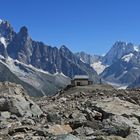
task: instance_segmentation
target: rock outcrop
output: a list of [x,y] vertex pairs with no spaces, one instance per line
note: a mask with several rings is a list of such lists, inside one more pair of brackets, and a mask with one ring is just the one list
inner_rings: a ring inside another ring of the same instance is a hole
[[3,83],[1,83],[0,86],[1,91],[0,96],[0,111],[7,111],[9,112],[2,114],[7,116],[7,113],[10,112],[12,114],[14,114],[20,117],[27,116],[25,117],[39,116],[43,113],[37,104],[35,104],[31,99],[30,101],[29,97],[22,87],[19,85],[14,84],[7,82]]

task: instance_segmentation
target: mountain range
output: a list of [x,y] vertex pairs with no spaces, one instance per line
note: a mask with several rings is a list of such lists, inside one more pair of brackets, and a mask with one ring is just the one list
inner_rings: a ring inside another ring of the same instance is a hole
[[0,81],[9,81],[22,84],[27,91],[32,95],[35,96],[50,95],[55,94],[58,90],[63,88],[70,84],[72,78],[76,75],[88,75],[95,83],[99,83],[100,79],[103,81],[113,85],[114,86],[119,88],[134,87],[140,87],[140,46],[120,41],[115,42],[111,49],[107,52],[105,56],[95,55],[85,53],[87,52],[82,52],[72,53],[64,44],[59,48],[50,46],[38,41],[33,40],[30,36],[27,27],[24,26],[20,28],[19,32],[15,32],[13,28],[8,21],[0,20],[0,70],[4,75],[0,77]]
[[[102,79],[108,83],[113,85],[114,86],[119,88],[134,87],[139,87],[140,85],[140,47],[139,45],[135,45],[131,43],[121,42],[123,41],[117,41],[107,53],[105,56],[101,57],[98,56],[98,60],[97,58],[96,61],[91,61],[90,65],[94,68]],[[85,55],[88,56],[90,55],[86,54],[85,54],[83,58],[83,53],[82,51],[80,56],[78,53],[79,58],[85,62]],[[94,55],[90,58],[94,58],[96,56]]]
[[[98,83],[100,78],[96,72],[89,64],[85,63],[82,61],[64,45],[63,44],[60,48],[48,46],[42,42],[40,42],[33,40],[32,39],[29,34],[28,31],[27,27],[23,26],[18,33],[15,32],[13,28],[8,21],[2,20],[0,20],[0,61],[1,65],[5,65],[6,70],[7,69],[15,75],[18,79],[27,84],[37,91],[38,91],[38,95],[46,95],[55,94],[59,89],[63,88],[69,84],[70,84],[71,78],[72,78],[76,75],[89,75],[92,80],[96,83]],[[10,75],[10,72],[9,74],[5,74],[5,79],[8,80]],[[33,91],[32,95],[36,95],[34,90]],[[28,90],[27,86],[23,86],[27,89]],[[0,81],[4,80],[0,78]]]

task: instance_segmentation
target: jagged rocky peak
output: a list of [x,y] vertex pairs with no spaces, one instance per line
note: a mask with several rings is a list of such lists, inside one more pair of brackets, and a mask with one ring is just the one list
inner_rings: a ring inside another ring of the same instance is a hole
[[[140,46],[136,45],[135,45],[132,43],[120,42],[116,42],[111,49],[106,55],[103,59],[103,63],[106,64],[110,65],[108,66],[110,67],[106,68],[100,76],[107,81],[111,83],[115,83],[117,86],[125,87],[125,89],[128,85],[132,85],[131,83],[135,82],[136,79],[140,76],[139,72],[140,68],[140,63],[139,59],[140,55]],[[133,86],[134,88],[134,85]]]
[[28,30],[26,26],[24,26],[20,28],[19,35],[26,37],[28,36]]
[[63,44],[60,48],[60,49],[65,50],[69,49],[64,45]]
[[[67,76],[69,77],[73,77],[73,75],[80,74],[89,74],[93,76],[98,77],[98,76],[94,70],[90,66],[90,65],[84,63],[79,59],[64,45],[61,46],[60,49],[49,46],[46,45],[37,41],[33,41],[29,35],[27,27],[23,26],[18,33],[14,32],[12,26],[11,28],[10,23],[9,26],[7,25],[8,26],[4,25],[9,28],[5,28],[1,26],[0,27],[0,32],[6,41],[7,45],[8,46],[3,49],[3,44],[1,44],[1,47],[3,51],[2,54],[7,54],[13,59],[15,59],[23,63],[28,64],[29,64],[35,67],[43,70],[53,74],[57,72],[61,72]],[[8,25],[8,22],[6,22],[7,23]]]
[[23,26],[20,30],[18,34],[17,32],[15,36],[13,39],[10,43],[7,49],[8,53],[11,58],[16,59],[24,63],[29,64],[30,62],[30,57],[32,54],[32,40],[29,35],[28,32],[28,31],[27,27]]
[[116,41],[113,46],[114,47],[122,47],[127,45],[127,43],[123,41]]
[[73,59],[74,58],[74,54],[64,45],[62,45],[59,50],[60,54],[61,54],[67,58]]
[[4,30],[8,30],[8,29],[12,31],[13,31],[13,29],[9,22],[5,20],[1,20],[0,18],[0,31]]
[[[125,51],[132,51],[132,52],[134,51],[138,51],[139,46],[134,45],[134,44],[129,42],[129,43],[124,42],[120,41],[117,41],[113,46],[114,49],[121,49]],[[137,49],[136,50],[136,48],[137,48]]]
[[6,38],[4,39],[8,42],[10,42],[12,40],[15,35],[15,33],[13,29],[13,28],[8,21],[4,20],[0,20],[0,37]]
[[91,65],[96,62],[100,61],[102,58],[103,57],[98,55],[92,54],[88,54],[83,51],[79,52],[75,54],[79,59],[85,63],[89,64],[90,65]]
[[83,51],[76,53],[76,56],[80,58],[80,60],[81,60],[86,63],[90,64],[90,59],[92,56],[91,55],[86,53]]
[[70,50],[64,45],[62,45],[59,50],[59,51],[64,52],[70,52]]
[[1,26],[4,25],[8,27],[11,27],[10,23],[6,20],[4,20],[0,19],[0,24]]
[[24,27],[21,27],[19,33],[17,35],[18,40],[24,43],[22,44],[25,44],[27,48],[28,47],[32,45],[26,45],[26,43],[28,44],[29,42],[33,42],[32,41],[29,35],[28,30],[26,26],[22,26]]
[[104,56],[103,61],[104,64],[110,65],[112,64],[121,58],[125,55],[129,54],[130,53],[134,53],[135,51],[139,51],[139,46],[137,46],[131,43],[121,42],[123,41],[117,41],[112,47],[106,55]]

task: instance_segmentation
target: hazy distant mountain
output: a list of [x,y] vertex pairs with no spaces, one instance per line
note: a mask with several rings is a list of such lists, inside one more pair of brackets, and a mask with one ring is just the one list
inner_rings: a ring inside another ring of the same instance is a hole
[[133,43],[117,42],[116,42],[111,49],[103,58],[103,64],[108,65],[110,65],[101,73],[101,77],[107,81],[114,83],[129,85],[135,81],[140,75],[139,70],[140,72],[140,47],[132,44]]
[[[18,77],[23,81],[31,85],[42,92],[45,92],[45,94],[50,94],[52,90],[51,86],[52,87],[54,86],[53,91],[55,91],[65,86],[70,83],[70,79],[68,77],[72,78],[75,75],[79,74],[84,75],[86,74],[90,76],[94,81],[94,82],[98,82],[99,81],[99,77],[95,71],[90,65],[83,62],[65,46],[60,47],[60,49],[46,45],[44,43],[32,40],[30,36],[29,35],[28,30],[25,26],[21,28],[19,32],[17,33],[16,33],[8,22],[4,20],[0,22],[0,53],[1,57],[8,66],[11,71]],[[37,84],[33,84],[32,80]],[[38,86],[39,82],[41,86]],[[34,68],[36,69],[31,69]],[[46,72],[45,74],[43,73]]]
[[99,82],[99,78],[98,73],[106,82],[114,83],[122,85],[132,86],[139,85],[139,81],[140,73],[139,75],[140,67],[140,46],[135,45],[131,43],[129,43],[118,41],[115,43],[105,56],[101,56],[88,54],[84,52],[79,52],[75,54],[70,51],[65,45],[61,46],[60,49],[46,45],[44,43],[32,40],[30,36],[26,27],[22,27],[18,33],[15,32],[12,27],[8,22],[4,20],[0,22],[0,59],[13,74],[22,81],[34,88],[42,94],[50,94],[54,93],[59,89],[65,86],[70,83],[70,79],[75,75],[85,75],[85,74],[89,75],[94,82]]
[[131,43],[121,42],[122,41],[117,41],[103,58],[103,56],[100,56],[87,54],[84,52],[77,53],[76,56],[80,58],[84,63],[87,63],[91,65],[101,77],[103,79],[107,82],[117,87],[124,88],[128,87],[126,86],[132,87],[136,87],[140,86],[140,63],[140,46],[137,46]]
[[102,73],[107,66],[108,65],[103,64],[102,62],[103,56],[95,55],[88,54],[84,52],[79,52],[75,54],[79,59],[85,63],[89,64],[92,68],[93,67],[98,74]]
[[102,59],[102,56],[96,55],[94,55],[88,54],[82,51],[83,52],[79,52],[75,54],[79,59],[85,63],[90,64],[90,65],[93,64],[93,63],[98,61]]
[[115,62],[121,58],[125,55],[129,54],[130,53],[134,53],[132,52],[138,51],[140,50],[140,46],[135,46],[134,44],[130,43],[123,42],[119,41],[117,41],[109,51],[103,58],[102,62],[106,65],[111,65]]

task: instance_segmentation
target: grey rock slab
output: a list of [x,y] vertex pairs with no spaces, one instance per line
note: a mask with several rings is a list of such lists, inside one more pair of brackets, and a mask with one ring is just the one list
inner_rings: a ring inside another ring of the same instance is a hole
[[[6,89],[6,91],[1,93],[0,96],[0,111],[7,111],[20,117],[23,116],[39,116],[43,113],[39,106],[34,102],[32,100],[31,101],[29,97],[22,87],[22,86],[7,82],[5,83],[0,83],[0,89]],[[3,115],[5,114],[3,113],[2,113]]]
[[67,134],[69,135],[63,135],[56,138],[56,140],[81,140],[75,136],[71,134]]
[[102,100],[99,100],[95,101],[93,106],[97,109],[104,111],[104,112],[116,115],[124,115],[124,114],[128,116],[135,116],[140,117],[140,106],[134,104],[127,101],[121,100],[117,97],[112,97],[114,98],[106,98]]
[[7,111],[4,111],[0,113],[1,117],[5,118],[7,118],[5,119],[10,118],[11,113]]
[[126,118],[122,116],[118,116],[114,115],[116,116],[112,116],[108,119],[103,121],[104,125],[104,127],[103,131],[109,134],[110,135],[115,135],[124,137],[128,136],[131,132],[131,127],[129,126],[133,126],[132,125],[131,121],[130,121]]

